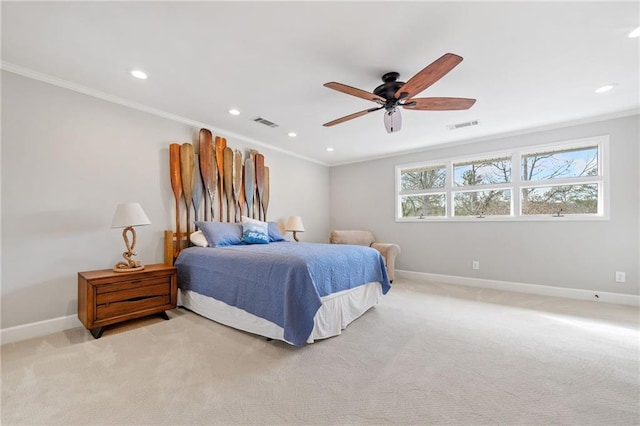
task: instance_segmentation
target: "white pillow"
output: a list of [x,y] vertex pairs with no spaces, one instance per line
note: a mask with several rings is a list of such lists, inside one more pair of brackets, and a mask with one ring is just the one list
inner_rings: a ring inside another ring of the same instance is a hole
[[208,243],[207,240],[202,231],[198,230],[190,234],[190,240],[193,245],[201,247],[208,247]]

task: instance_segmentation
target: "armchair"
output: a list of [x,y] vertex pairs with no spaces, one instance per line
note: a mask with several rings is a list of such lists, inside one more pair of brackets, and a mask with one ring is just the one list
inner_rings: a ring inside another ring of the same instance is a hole
[[335,244],[347,244],[369,246],[379,251],[383,258],[390,281],[393,282],[395,269],[395,258],[400,252],[400,248],[397,244],[376,242],[375,238],[371,232],[360,230],[335,230],[331,232],[330,239],[330,243]]

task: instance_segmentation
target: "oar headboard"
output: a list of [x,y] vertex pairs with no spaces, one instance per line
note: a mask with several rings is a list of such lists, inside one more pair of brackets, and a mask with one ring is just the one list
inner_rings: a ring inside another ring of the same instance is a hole
[[[269,196],[269,170],[264,164],[264,156],[255,150],[251,150],[244,161],[242,151],[227,149],[227,139],[216,136],[214,145],[212,133],[204,128],[199,131],[199,140],[197,144],[186,143],[180,144],[174,143],[170,144],[170,177],[175,200],[175,230],[166,230],[164,234],[164,263],[171,266],[182,249],[189,246],[190,218],[195,218],[202,209],[202,219],[213,220],[217,217],[219,221],[234,222],[243,215],[265,221]],[[193,185],[203,183],[205,194],[203,207],[202,198],[196,189],[194,198]],[[199,154],[199,168],[195,168],[196,147]],[[181,216],[186,217],[186,227],[182,226]]]

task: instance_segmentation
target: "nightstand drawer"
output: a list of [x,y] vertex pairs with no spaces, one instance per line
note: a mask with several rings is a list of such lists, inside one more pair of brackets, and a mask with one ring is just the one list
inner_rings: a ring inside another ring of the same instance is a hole
[[115,284],[103,285],[96,285],[96,293],[98,297],[98,303],[100,303],[100,298],[108,295],[111,293],[118,293],[131,290],[143,291],[154,291],[147,287],[154,287],[159,285],[163,285],[169,289],[171,282],[171,276],[167,275],[147,279],[138,279]]
[[108,302],[104,304],[98,304],[96,307],[96,321],[115,318],[119,316],[128,314],[132,312],[143,312],[149,309],[152,309],[164,306],[168,309],[170,309],[171,298],[167,287],[166,286],[167,292],[163,295],[141,296],[137,298],[129,298],[112,302]]

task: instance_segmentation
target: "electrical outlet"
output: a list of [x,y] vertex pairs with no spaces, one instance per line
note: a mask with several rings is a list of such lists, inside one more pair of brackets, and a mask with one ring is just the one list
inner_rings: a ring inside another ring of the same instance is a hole
[[615,281],[621,283],[627,282],[626,281],[626,273],[624,272],[615,272]]
[[479,261],[473,261],[472,264],[472,269],[476,270],[480,270],[478,269],[480,268]]

